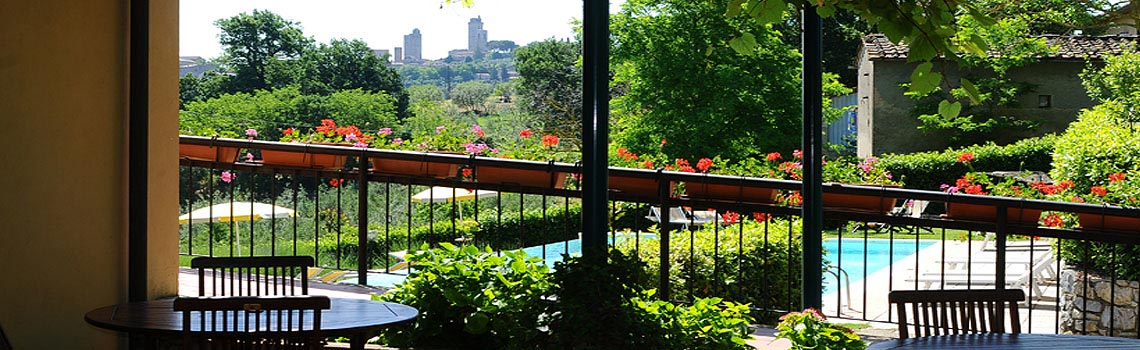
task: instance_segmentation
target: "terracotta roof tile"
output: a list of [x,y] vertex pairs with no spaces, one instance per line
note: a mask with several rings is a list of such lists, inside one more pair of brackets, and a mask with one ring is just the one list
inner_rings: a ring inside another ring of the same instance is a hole
[[[1041,35],[1050,46],[1056,46],[1057,50],[1043,58],[1048,59],[1082,59],[1086,57],[1098,59],[1107,54],[1118,54],[1126,47],[1125,43],[1134,43],[1139,38],[1135,35],[1076,36]],[[865,37],[863,41],[863,46],[871,60],[882,59],[906,59],[909,50],[908,45],[890,42],[884,34],[873,34]]]

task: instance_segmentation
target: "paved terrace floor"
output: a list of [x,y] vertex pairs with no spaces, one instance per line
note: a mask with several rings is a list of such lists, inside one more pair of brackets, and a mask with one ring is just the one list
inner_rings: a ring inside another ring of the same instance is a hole
[[[384,288],[365,287],[349,284],[333,284],[311,281],[310,286],[310,295],[324,295],[336,298],[370,299],[371,295],[384,292]],[[785,339],[775,339],[775,329],[760,327],[753,334],[748,343],[757,349],[766,350],[784,350],[790,348],[790,343]],[[180,268],[179,275],[179,294],[185,296],[197,295],[198,285],[197,271],[186,268]],[[874,324],[869,328],[858,330],[865,340],[872,341],[896,337],[896,332],[893,324]],[[331,344],[329,348],[339,348],[342,344]],[[370,346],[369,349],[387,349],[379,346]]]

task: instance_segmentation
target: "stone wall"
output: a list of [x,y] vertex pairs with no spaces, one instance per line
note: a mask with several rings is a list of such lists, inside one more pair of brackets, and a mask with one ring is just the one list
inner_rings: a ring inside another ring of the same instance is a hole
[[1061,332],[1069,334],[1082,334],[1127,337],[1137,337],[1137,324],[1138,296],[1140,296],[1140,282],[1123,280],[1113,281],[1109,278],[1083,272],[1066,267],[1062,270],[1059,285],[1061,292]]

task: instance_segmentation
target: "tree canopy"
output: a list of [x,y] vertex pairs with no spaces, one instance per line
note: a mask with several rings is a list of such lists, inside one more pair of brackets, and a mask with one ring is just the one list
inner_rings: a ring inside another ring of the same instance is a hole
[[529,44],[516,50],[516,67],[520,78],[516,89],[518,101],[525,111],[540,116],[543,121],[544,133],[552,134],[567,140],[576,140],[580,137],[582,104],[581,87],[582,72],[579,64],[581,45],[576,42],[550,39]]
[[214,23],[221,31],[219,39],[224,51],[223,61],[236,75],[232,82],[234,91],[252,92],[253,90],[286,85],[270,80],[277,74],[288,76],[290,61],[299,58],[303,52],[311,48],[312,40],[304,36],[299,23],[287,20],[272,12],[263,10],[255,10],[250,13],[242,13],[232,17],[218,20]]

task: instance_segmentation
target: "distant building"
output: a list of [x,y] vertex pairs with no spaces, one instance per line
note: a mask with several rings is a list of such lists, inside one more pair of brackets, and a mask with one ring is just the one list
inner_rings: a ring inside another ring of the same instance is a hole
[[213,64],[207,63],[205,59],[199,56],[179,56],[179,77],[182,77],[188,74],[192,74],[196,77],[201,77],[206,71],[215,70],[219,67]]
[[[918,63],[908,61],[909,46],[893,42],[880,33],[864,37],[857,63],[859,71],[857,92],[858,96],[856,126],[858,156],[863,157],[888,153],[906,153],[944,149],[951,145],[947,134],[918,132],[921,122],[914,116],[915,100],[904,95],[905,89],[900,85],[910,82],[912,73]],[[1064,131],[1083,109],[1095,105],[1084,91],[1079,74],[1086,66],[1086,61],[1098,65],[1106,54],[1118,53],[1139,39],[1134,35],[1074,36],[1042,35],[1048,45],[1057,49],[1032,64],[1010,70],[1008,76],[1013,80],[1029,84],[1036,88],[1017,95],[1016,107],[1003,107],[1000,112],[1005,115],[1038,121],[1040,125],[1033,129],[1006,133],[994,141],[1000,144],[1010,143],[1023,138]],[[936,59],[947,81],[958,82],[963,73],[955,63]]]
[[404,59],[402,47],[395,47],[394,50],[394,54],[393,61],[396,63],[402,63]]
[[389,58],[388,56],[390,55],[389,50],[385,49],[373,49],[372,51],[375,56],[386,62],[388,62]]
[[483,23],[480,17],[470,19],[469,23],[468,44],[468,50],[478,55],[480,55],[487,52],[487,44],[488,40],[487,31],[483,29]]
[[476,56],[474,52],[470,50],[460,49],[455,50],[450,50],[448,53],[448,57],[451,61],[456,62],[463,62],[467,58]]
[[415,63],[423,61],[422,52],[422,36],[419,29],[414,29],[412,33],[404,36],[404,62],[409,63]]

